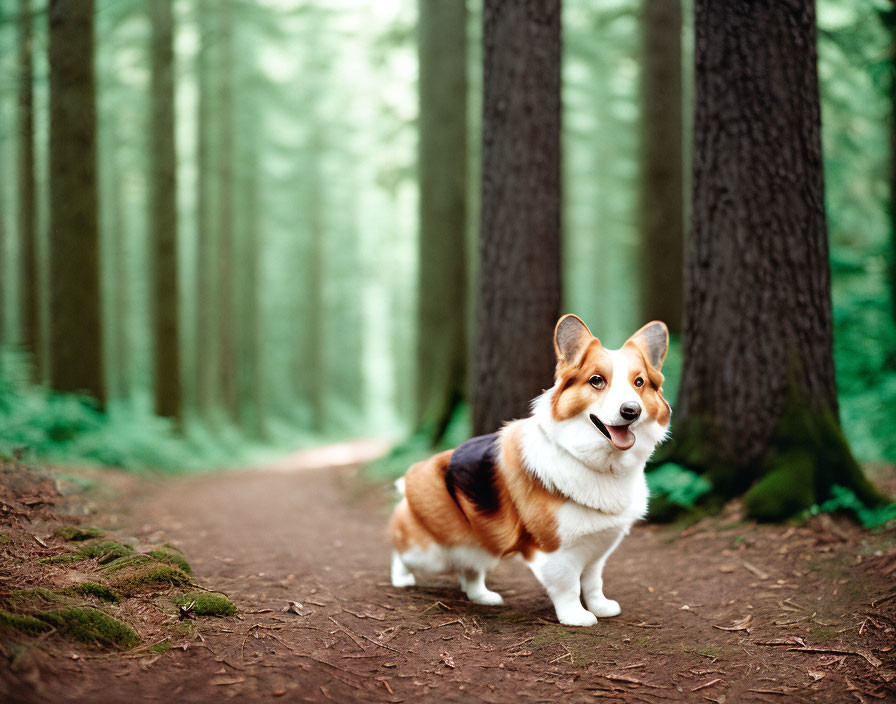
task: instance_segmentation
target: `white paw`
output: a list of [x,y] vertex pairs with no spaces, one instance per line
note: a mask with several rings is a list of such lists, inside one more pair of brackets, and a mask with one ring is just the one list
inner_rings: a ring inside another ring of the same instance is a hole
[[621,608],[617,601],[604,598],[601,599],[588,601],[588,608],[595,616],[603,618],[616,616],[621,613]]
[[489,590],[484,591],[467,595],[470,600],[474,603],[482,605],[495,606],[504,604],[503,599],[499,593]]
[[416,582],[413,573],[407,573],[402,575],[392,575],[391,580],[393,587],[400,588],[414,586]]
[[581,607],[578,611],[571,609],[563,612],[557,612],[558,619],[561,624],[572,626],[594,626],[597,622],[597,618],[593,613]]

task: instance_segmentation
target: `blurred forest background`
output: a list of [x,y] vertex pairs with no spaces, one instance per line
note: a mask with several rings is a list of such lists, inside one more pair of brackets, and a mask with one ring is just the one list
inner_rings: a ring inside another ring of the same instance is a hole
[[[94,34],[70,41],[49,31],[46,0],[1,0],[0,22],[0,453],[27,451],[42,459],[168,469],[235,465],[304,446],[362,436],[431,445],[470,433],[469,376],[430,354],[419,340],[460,345],[460,358],[470,357],[481,197],[482,2],[417,4],[414,0],[173,0],[96,0],[91,12]],[[693,8],[688,0],[645,13],[642,0],[567,1],[562,14],[562,310],[579,314],[608,347],[616,347],[657,312],[679,333],[681,249],[688,221],[693,80]],[[893,254],[894,11],[886,0],[819,0],[817,6],[826,206],[833,285],[835,355],[841,419],[854,453],[863,462],[896,462],[896,339]],[[95,104],[98,252],[81,241],[55,241],[50,234],[56,208],[90,221],[90,191],[70,191],[64,203],[50,197],[55,177],[64,194],[66,174],[54,169],[54,154],[84,136]],[[78,85],[64,74],[68,52],[92,51],[95,96],[59,93],[63,104],[52,105],[50,84]],[[665,367],[667,396],[674,403],[680,361],[677,336]],[[421,183],[448,177],[446,201],[420,201]],[[74,345],[61,343],[50,322],[65,310]],[[648,185],[659,177],[679,197],[656,203]],[[49,135],[54,108],[71,131],[57,143]],[[85,367],[92,384],[73,387],[66,371]],[[657,175],[650,159],[657,153],[677,167]],[[421,100],[446,104],[421,116]],[[434,260],[446,286],[432,287]],[[90,267],[97,267],[98,290],[90,291]],[[464,118],[441,124],[453,106]],[[434,312],[448,308],[459,321]]]

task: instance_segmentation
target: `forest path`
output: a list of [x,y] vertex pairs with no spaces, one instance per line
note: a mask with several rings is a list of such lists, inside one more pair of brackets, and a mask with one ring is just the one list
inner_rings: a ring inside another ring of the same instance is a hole
[[[47,701],[209,701],[409,702],[415,699],[452,702],[626,701],[771,701],[785,692],[789,701],[854,701],[847,688],[892,696],[893,651],[882,655],[882,643],[892,643],[893,600],[871,612],[870,602],[893,589],[882,565],[894,562],[893,535],[873,536],[837,521],[834,537],[814,525],[797,528],[761,526],[739,522],[731,514],[699,523],[683,533],[672,527],[638,525],[608,563],[605,592],[622,604],[623,614],[586,630],[557,625],[549,600],[521,562],[507,560],[491,575],[488,585],[505,595],[505,607],[482,607],[467,602],[452,578],[425,577],[420,586],[403,592],[388,585],[389,548],[386,527],[392,499],[391,485],[362,480],[356,467],[290,470],[282,462],[277,468],[141,482],[134,493],[98,510],[131,534],[144,538],[157,529],[184,551],[201,583],[229,594],[240,610],[239,618],[191,620],[196,633],[162,655],[108,656],[59,664],[45,680]],[[795,652],[762,643],[798,637],[816,648],[874,652],[886,662],[873,666],[874,656]],[[292,600],[304,605],[299,614],[283,611]],[[857,566],[856,554],[871,555]],[[875,628],[863,620],[873,613]]]

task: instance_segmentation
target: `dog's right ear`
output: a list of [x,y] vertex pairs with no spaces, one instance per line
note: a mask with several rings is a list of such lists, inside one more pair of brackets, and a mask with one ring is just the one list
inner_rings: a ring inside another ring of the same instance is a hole
[[554,339],[554,347],[558,360],[571,364],[577,362],[579,356],[593,337],[592,333],[584,322],[574,314],[567,314],[560,318],[555,328]]

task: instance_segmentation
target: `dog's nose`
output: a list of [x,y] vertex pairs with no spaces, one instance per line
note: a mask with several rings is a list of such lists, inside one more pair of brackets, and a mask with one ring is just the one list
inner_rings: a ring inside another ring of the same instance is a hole
[[627,421],[634,421],[640,416],[641,408],[639,404],[632,402],[628,402],[621,405],[620,410],[620,416]]

